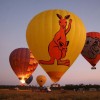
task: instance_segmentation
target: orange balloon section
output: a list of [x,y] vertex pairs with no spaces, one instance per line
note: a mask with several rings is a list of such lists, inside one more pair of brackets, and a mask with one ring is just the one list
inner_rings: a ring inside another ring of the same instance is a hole
[[100,32],[88,32],[87,34],[86,41],[85,45],[82,51],[82,54],[85,59],[92,65],[92,68],[90,69],[96,69],[96,67],[95,67],[97,63],[100,59]]
[[12,70],[13,70],[19,79],[22,83],[25,83],[25,79],[26,81],[32,74],[35,70],[38,64],[37,60],[36,60],[28,48],[18,48],[14,50],[13,50],[10,55],[9,60]]
[[46,77],[44,75],[40,75],[38,76],[37,76],[36,80],[40,87],[41,87],[45,84],[46,80]]

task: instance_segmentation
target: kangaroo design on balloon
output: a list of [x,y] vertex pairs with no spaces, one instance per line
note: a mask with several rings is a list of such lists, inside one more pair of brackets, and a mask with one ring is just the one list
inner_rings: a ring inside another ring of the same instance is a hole
[[59,17],[59,21],[60,29],[59,30],[55,35],[52,41],[49,43],[48,50],[50,58],[51,59],[47,61],[43,60],[39,60],[39,63],[42,64],[51,65],[49,64],[54,64],[54,61],[57,60],[57,65],[63,65],[70,66],[70,60],[66,59],[67,60],[62,60],[62,57],[63,59],[66,55],[67,49],[67,47],[69,43],[69,41],[66,41],[66,36],[70,30],[71,28],[72,19],[69,20],[69,24],[67,29],[66,30],[67,23],[67,19],[71,18],[70,17],[70,15],[67,15],[63,18],[61,15],[57,14],[58,19]]

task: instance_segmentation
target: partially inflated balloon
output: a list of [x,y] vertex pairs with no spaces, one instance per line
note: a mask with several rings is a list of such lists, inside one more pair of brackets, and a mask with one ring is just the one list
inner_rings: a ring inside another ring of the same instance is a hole
[[27,80],[25,80],[26,85],[27,84],[30,84],[32,82],[33,78],[32,74]]
[[46,77],[44,75],[40,75],[36,77],[36,80],[40,87],[41,87],[45,84],[46,80]]
[[30,49],[39,62],[42,67],[50,77],[53,82],[58,82],[61,77],[68,69],[70,67],[81,52],[85,42],[86,36],[86,31],[84,26],[83,23],[79,17],[72,13],[68,11],[64,10],[58,10],[54,9],[56,10],[48,10],[40,13],[35,16],[30,22],[27,28],[26,35],[27,42]]
[[25,79],[26,81],[32,74],[35,70],[38,64],[37,60],[36,60],[28,48],[18,48],[14,50],[13,50],[10,55],[9,59],[11,67],[19,79],[22,83],[25,83]]
[[88,32],[87,34],[86,41],[85,45],[82,51],[82,54],[85,59],[93,66],[92,69],[96,69],[96,67],[95,66],[100,59],[100,32]]

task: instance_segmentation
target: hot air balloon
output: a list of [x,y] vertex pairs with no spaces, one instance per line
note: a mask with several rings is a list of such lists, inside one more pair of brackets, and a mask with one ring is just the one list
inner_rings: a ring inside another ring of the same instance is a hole
[[27,84],[30,84],[32,82],[33,78],[32,74],[27,80],[25,80],[26,85]]
[[18,48],[14,50],[13,50],[10,55],[9,60],[12,70],[13,70],[21,82],[21,83],[25,83],[25,79],[26,81],[32,74],[35,70],[38,64],[37,60],[35,59],[31,51],[27,48]]
[[86,35],[86,31],[83,23],[80,18],[71,12],[65,10],[55,9],[53,10],[47,10],[40,13],[33,17],[32,19],[28,25],[26,32],[26,39],[29,47],[32,52],[42,67],[50,77],[53,82],[58,82],[62,76],[70,67],[76,59],[81,52],[83,47],[85,43]]
[[91,69],[96,69],[96,67],[95,67],[97,63],[100,59],[100,32],[88,32],[87,35],[85,44],[81,54],[82,54],[85,59],[92,65]]
[[43,75],[38,75],[36,78],[36,80],[40,87],[44,87],[42,86],[44,85],[46,81],[46,77]]

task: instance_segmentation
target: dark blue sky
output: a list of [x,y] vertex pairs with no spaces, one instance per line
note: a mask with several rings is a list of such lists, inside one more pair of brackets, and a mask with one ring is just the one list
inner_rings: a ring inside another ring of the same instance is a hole
[[[74,13],[81,18],[86,28],[87,32],[91,31],[95,31],[100,32],[100,0],[0,0],[0,84],[7,84],[11,85],[15,84],[19,84],[19,81],[17,77],[12,70],[9,63],[9,56],[11,52],[12,51],[17,48],[22,47],[28,47],[26,40],[26,31],[28,24],[32,18],[34,16],[40,12],[45,10],[52,9],[65,9]],[[100,84],[100,62],[96,65],[97,69],[95,70],[91,70],[91,65],[80,55],[68,71],[66,72],[58,83],[63,84],[61,85],[70,84],[78,84],[82,83],[87,84],[91,83],[92,84]],[[46,75],[47,79],[46,85],[50,85],[52,83],[50,79],[44,71],[39,65],[38,67],[34,73],[33,72],[33,77],[34,77],[32,82],[31,85],[37,85],[36,81],[35,79],[37,75],[41,74]]]

